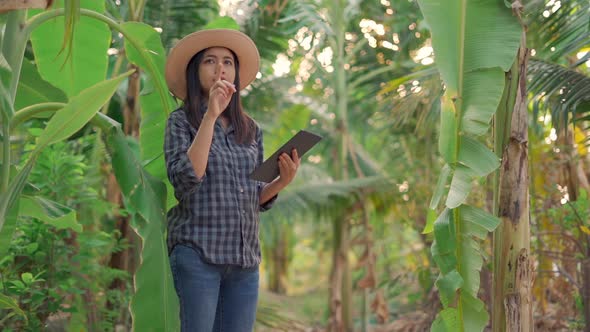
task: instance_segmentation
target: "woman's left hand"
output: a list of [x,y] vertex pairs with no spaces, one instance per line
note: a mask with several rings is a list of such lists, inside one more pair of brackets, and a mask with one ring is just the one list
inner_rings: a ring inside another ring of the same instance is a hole
[[300,165],[300,159],[296,149],[293,149],[290,157],[287,153],[282,153],[279,157],[278,163],[280,174],[279,180],[283,187],[287,186],[294,178],[298,169]]

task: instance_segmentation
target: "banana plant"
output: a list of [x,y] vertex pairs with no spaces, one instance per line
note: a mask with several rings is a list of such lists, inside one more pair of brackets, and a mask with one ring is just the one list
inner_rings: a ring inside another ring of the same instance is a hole
[[[84,126],[93,118],[105,116],[97,112],[111,97],[117,88],[132,72],[126,73],[105,81],[107,70],[107,50],[110,44],[111,30],[121,33],[127,44],[130,61],[136,62],[149,75],[155,101],[163,115],[170,113],[172,105],[163,76],[163,48],[154,28],[136,23],[118,23],[104,15],[104,4],[92,1],[67,1],[55,3],[54,9],[43,11],[14,11],[9,13],[3,38],[3,52],[0,58],[0,98],[2,109],[2,175],[0,209],[0,234],[2,250],[6,250],[18,221],[20,193],[25,185],[36,158],[45,146],[67,138]],[[150,177],[144,167],[145,161],[134,156],[112,128],[118,125],[107,117],[110,126],[106,130],[117,179],[123,189],[128,208],[133,212],[134,227],[143,241],[140,266],[135,276],[135,291],[131,309],[135,330],[178,330],[178,303],[172,285],[164,236],[165,206],[160,203],[166,198],[161,179]],[[52,115],[29,158],[21,170],[11,169],[11,133],[23,122],[33,117]],[[36,61],[36,67],[24,60],[25,45],[31,39]],[[152,48],[158,48],[159,61],[152,59]],[[56,36],[64,41],[61,47]],[[20,109],[14,109],[15,99]],[[165,306],[153,306],[154,301]],[[33,100],[26,96],[37,96]],[[163,279],[165,287],[160,286]]]
[[449,1],[419,0],[419,5],[431,32],[433,49],[436,57],[436,64],[446,88],[442,98],[439,146],[439,151],[446,164],[443,168],[429,207],[436,210],[442,197],[447,194],[442,211],[433,223],[426,226],[425,232],[434,232],[434,242],[431,249],[433,257],[441,272],[436,282],[443,307],[432,325],[432,331],[482,331],[488,323],[489,316],[482,301],[477,296],[479,288],[479,272],[483,263],[482,252],[478,239],[482,240],[499,225],[500,219],[487,212],[466,203],[474,181],[483,178],[498,168],[499,159],[482,141],[490,127],[490,122],[501,100],[505,83],[505,75],[514,61],[521,37],[521,28],[517,19],[502,2],[493,0],[475,1]]

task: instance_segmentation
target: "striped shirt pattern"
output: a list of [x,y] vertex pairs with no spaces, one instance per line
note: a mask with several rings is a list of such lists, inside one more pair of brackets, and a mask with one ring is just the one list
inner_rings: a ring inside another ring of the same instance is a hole
[[167,242],[169,253],[177,243],[190,246],[202,254],[204,260],[214,264],[238,265],[245,268],[257,266],[261,260],[259,240],[259,211],[264,211],[270,208],[277,196],[260,207],[259,198],[263,183],[248,178],[249,174],[263,161],[263,151],[262,132],[257,125],[255,142],[240,145],[235,142],[235,132],[231,125],[224,129],[219,118],[216,122],[205,174],[202,178],[197,178],[187,154],[197,131],[189,122],[184,111],[180,109],[171,113],[167,121],[164,148],[168,178],[173,186],[178,203],[168,213],[168,235]]

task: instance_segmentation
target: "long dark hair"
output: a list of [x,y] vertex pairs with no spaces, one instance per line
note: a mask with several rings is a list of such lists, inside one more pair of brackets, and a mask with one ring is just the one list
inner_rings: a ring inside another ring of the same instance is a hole
[[[199,77],[199,66],[207,49],[199,52],[190,60],[186,71],[187,93],[182,107],[190,124],[196,128],[199,128],[206,108],[205,101]],[[234,52],[230,50],[234,59],[236,73],[234,83],[237,91],[233,94],[228,106],[221,116],[225,116],[233,126],[235,131],[236,143],[241,144],[250,143],[254,141],[255,137],[255,123],[243,110],[240,99],[239,80],[239,64],[238,59]]]

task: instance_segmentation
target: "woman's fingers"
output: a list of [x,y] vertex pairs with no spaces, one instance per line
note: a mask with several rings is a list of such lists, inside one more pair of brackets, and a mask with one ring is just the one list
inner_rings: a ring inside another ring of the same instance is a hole
[[295,176],[297,171],[300,164],[300,159],[295,149],[290,155],[286,153],[282,153],[279,157],[279,163],[278,161],[279,166],[280,176],[282,180],[286,184],[291,182]]
[[230,83],[231,82],[224,80],[219,81],[225,86],[226,90],[231,91],[233,93],[237,92],[237,91],[234,84]]
[[218,81],[212,86],[211,91],[212,94],[216,92],[217,90],[222,91],[223,91],[225,96],[227,97],[231,97],[237,90],[235,89],[234,85],[230,83],[227,81],[220,81],[222,80]]
[[282,153],[280,157],[280,162],[283,163],[284,167],[289,170],[293,169],[297,166],[295,164],[289,156],[285,153]]
[[230,82],[219,80],[213,85],[211,89],[213,90],[216,89],[221,89],[227,92],[233,92],[234,89],[233,88],[231,84],[228,83]]
[[301,160],[296,149],[293,149],[292,152],[292,157],[291,159],[293,160],[297,167],[300,165],[300,160]]

